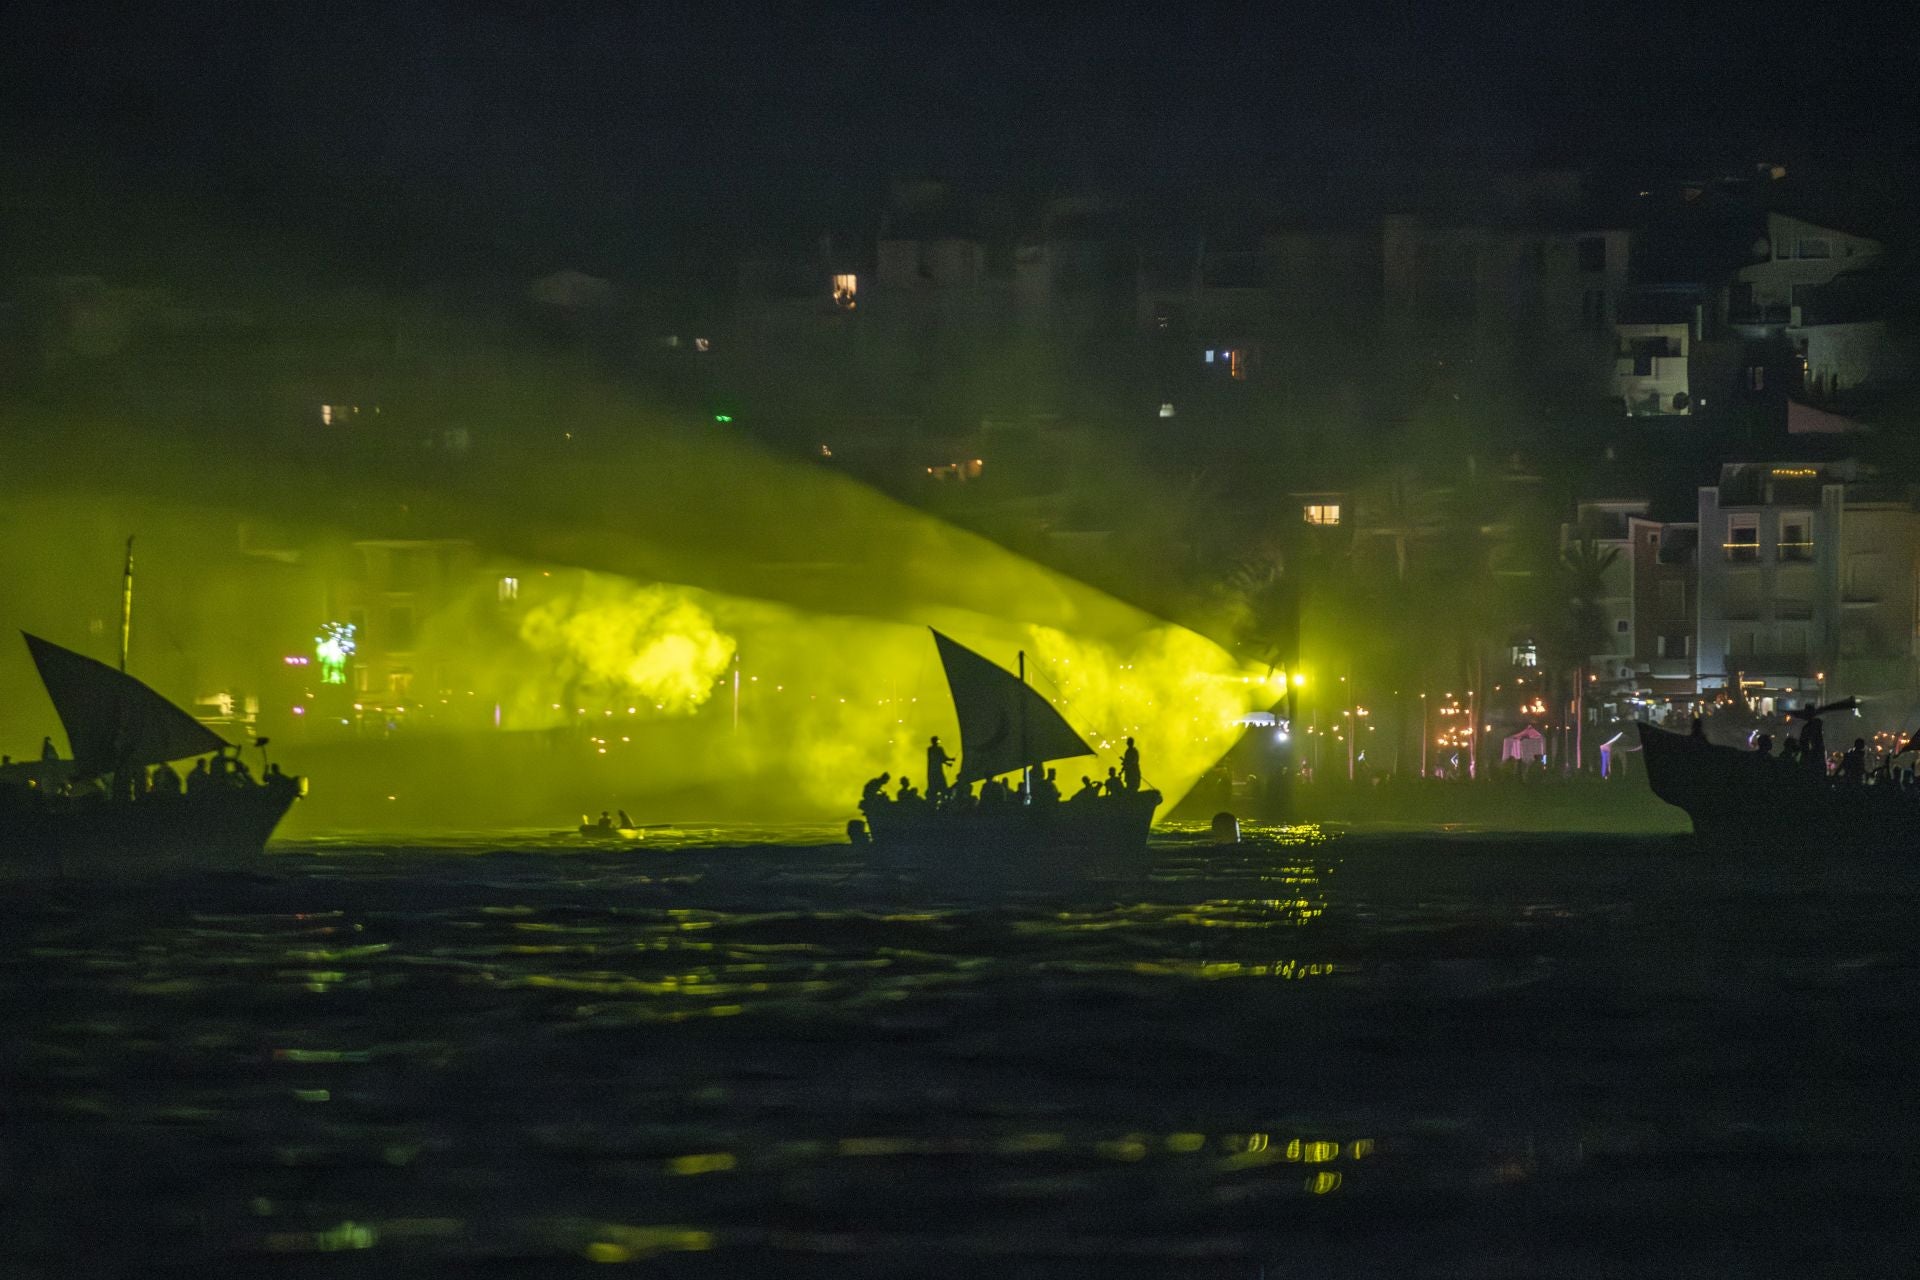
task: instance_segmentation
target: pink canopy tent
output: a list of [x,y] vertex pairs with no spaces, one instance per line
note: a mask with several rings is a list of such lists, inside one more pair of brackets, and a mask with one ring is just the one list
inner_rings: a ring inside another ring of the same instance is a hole
[[1501,761],[1517,760],[1524,764],[1544,760],[1547,752],[1546,742],[1539,730],[1531,726],[1527,726],[1502,740]]

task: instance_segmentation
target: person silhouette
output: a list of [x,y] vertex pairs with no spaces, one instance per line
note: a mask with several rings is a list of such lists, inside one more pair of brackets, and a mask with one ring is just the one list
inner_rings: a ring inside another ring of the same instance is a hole
[[41,750],[41,761],[57,761],[59,758],[57,750],[53,744],[50,736],[45,736]]
[[937,735],[930,738],[926,751],[926,794],[928,799],[937,801],[947,789],[945,766],[953,762],[953,758],[947,753]]
[[1802,757],[1807,766],[1822,776],[1826,775],[1828,761],[1824,740],[1824,726],[1819,716],[1812,716],[1807,721],[1800,735]]
[[1843,782],[1856,785],[1863,783],[1866,775],[1866,745],[1863,738],[1857,738],[1853,746],[1844,753],[1840,764],[1839,775]]
[[1103,794],[1110,797],[1119,795],[1124,785],[1116,769],[1110,766],[1104,783]]
[[1141,778],[1140,757],[1133,738],[1128,736],[1120,768],[1122,783],[1125,790],[1131,792],[1140,790]]

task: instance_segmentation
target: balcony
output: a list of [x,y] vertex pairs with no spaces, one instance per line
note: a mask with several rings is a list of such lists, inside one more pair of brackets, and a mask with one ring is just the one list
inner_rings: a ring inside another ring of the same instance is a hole
[[1787,304],[1750,305],[1731,308],[1728,315],[1729,326],[1758,328],[1767,327],[1785,327],[1791,319],[1791,309]]
[[1728,673],[1741,672],[1748,679],[1778,680],[1814,678],[1816,673],[1812,658],[1806,654],[1759,653],[1746,656],[1728,655],[1723,662]]
[[1652,384],[1684,390],[1687,384],[1688,357],[1670,355],[1650,357],[1620,356],[1615,361],[1614,376],[1618,383]]

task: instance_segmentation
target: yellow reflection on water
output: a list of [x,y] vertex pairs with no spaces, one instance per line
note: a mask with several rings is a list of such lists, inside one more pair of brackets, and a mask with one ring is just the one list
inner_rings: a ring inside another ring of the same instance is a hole
[[654,1226],[640,1227],[602,1223],[593,1228],[594,1239],[580,1251],[587,1260],[600,1263],[623,1263],[643,1260],[666,1252],[699,1252],[714,1249],[715,1240],[711,1232],[678,1226]]
[[997,1142],[994,1149],[1001,1154],[1026,1154],[1062,1150],[1066,1145],[1066,1136],[1060,1133],[1039,1132],[1012,1135]]
[[283,1232],[269,1233],[261,1243],[267,1252],[288,1253],[313,1252],[335,1252],[373,1248],[379,1236],[374,1228],[345,1220],[334,1227],[314,1232]]

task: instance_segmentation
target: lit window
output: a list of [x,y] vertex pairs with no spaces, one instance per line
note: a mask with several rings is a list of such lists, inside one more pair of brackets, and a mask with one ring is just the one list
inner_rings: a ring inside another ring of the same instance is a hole
[[320,415],[323,425],[332,425],[334,416],[332,404],[322,404],[320,407]]
[[835,305],[844,310],[854,310],[857,304],[857,275],[851,273],[837,274],[832,277],[832,297]]
[[1727,533],[1724,548],[1727,561],[1757,561],[1759,554],[1758,515],[1750,513],[1738,513],[1727,516]]
[[1216,363],[1216,352],[1212,349],[1208,349],[1204,351],[1204,362],[1210,364]]
[[502,602],[509,602],[517,599],[519,588],[518,577],[504,576],[499,579],[498,586],[498,599]]
[[822,442],[819,446],[819,455],[825,459],[830,459],[834,456],[829,445]]
[[1245,380],[1247,376],[1248,364],[1245,351],[1238,349],[1233,349],[1225,353],[1228,359],[1229,369],[1229,375],[1232,380]]
[[1532,639],[1511,646],[1510,653],[1512,665],[1519,667],[1538,667],[1538,652],[1537,645]]
[[696,351],[704,353],[710,351],[711,347],[710,339],[702,337],[696,337],[694,341]]
[[1175,417],[1175,405],[1171,402],[1162,402],[1158,411],[1158,416],[1163,419],[1169,419]]
[[1308,504],[1303,507],[1303,519],[1306,524],[1321,526],[1335,526],[1341,522],[1341,507],[1336,502],[1327,504]]
[[1780,528],[1777,546],[1778,559],[1782,561],[1808,561],[1813,558],[1814,550],[1811,515],[1806,513],[1791,513],[1780,516]]
[[414,618],[413,609],[409,606],[393,606],[388,609],[387,618],[387,647],[392,650],[405,651],[413,649],[414,640]]

